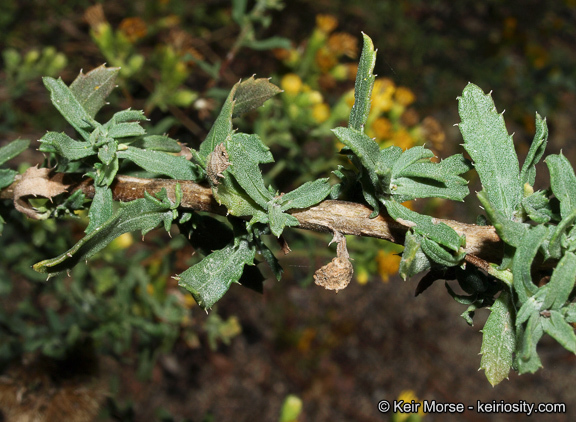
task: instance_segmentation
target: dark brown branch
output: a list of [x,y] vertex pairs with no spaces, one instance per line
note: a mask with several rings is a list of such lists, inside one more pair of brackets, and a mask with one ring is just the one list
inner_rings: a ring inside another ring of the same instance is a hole
[[[293,210],[289,212],[301,222],[299,228],[321,232],[338,232],[349,235],[373,237],[387,240],[399,244],[403,244],[406,231],[410,228],[397,222],[383,212],[375,218],[370,219],[371,209],[364,205],[345,201],[326,200],[315,206],[302,210]],[[114,200],[126,202],[143,197],[146,191],[152,194],[158,193],[162,188],[166,188],[170,199],[174,200],[175,185],[180,183],[183,193],[181,208],[197,211],[203,211],[226,216],[227,210],[215,201],[210,187],[200,185],[190,181],[181,181],[169,179],[145,179],[127,176],[118,176],[112,186]],[[466,235],[466,251],[471,257],[466,261],[481,268],[487,266],[487,262],[498,262],[502,255],[502,243],[492,226],[478,226],[451,220],[435,219],[436,223],[444,223],[451,227],[460,235]],[[94,188],[91,179],[75,174],[66,174],[62,183],[69,185],[68,192],[72,193],[80,188],[89,199],[94,196]],[[21,180],[19,175],[14,183],[0,192],[0,199],[13,199],[15,185]]]

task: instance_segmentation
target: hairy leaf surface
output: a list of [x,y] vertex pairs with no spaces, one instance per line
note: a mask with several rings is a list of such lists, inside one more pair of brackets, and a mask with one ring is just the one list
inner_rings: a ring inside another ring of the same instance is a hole
[[352,108],[350,115],[349,127],[362,133],[370,110],[372,89],[376,77],[372,73],[375,65],[376,55],[372,41],[367,35],[363,33],[363,47],[358,68],[355,85],[355,102]]
[[494,386],[498,384],[507,377],[513,362],[513,353],[516,347],[516,339],[514,321],[513,308],[510,296],[507,292],[502,292],[490,308],[490,315],[487,320],[482,331],[483,334],[481,352],[482,356],[480,368],[484,370],[488,381]]
[[37,263],[32,267],[38,272],[54,275],[72,268],[76,264],[89,258],[101,250],[117,237],[125,233],[136,231],[141,231],[143,236],[163,222],[165,229],[169,228],[175,216],[175,211],[181,197],[180,188],[177,184],[177,202],[172,204],[168,199],[164,188],[158,195],[160,200],[146,193],[144,198],[125,203],[120,203],[120,207],[116,213],[104,223],[91,231],[70,249],[58,257]]
[[522,198],[523,190],[519,177],[519,165],[512,139],[507,131],[502,114],[497,113],[494,103],[490,95],[485,95],[479,87],[470,83],[465,88],[459,100],[459,113],[462,120],[459,127],[465,142],[463,146],[470,155],[486,192],[488,199],[506,218],[511,220],[514,212]]
[[232,283],[237,283],[242,275],[243,271],[245,265],[252,265],[255,256],[255,252],[246,241],[241,241],[238,246],[229,245],[222,249],[214,252],[204,258],[202,261],[175,277],[178,281],[179,286],[186,288],[192,295],[200,307],[204,309],[210,309],[228,290]]

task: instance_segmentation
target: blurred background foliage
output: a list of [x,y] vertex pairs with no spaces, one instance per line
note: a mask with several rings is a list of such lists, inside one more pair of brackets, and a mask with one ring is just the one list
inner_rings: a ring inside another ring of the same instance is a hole
[[[270,79],[285,91],[236,124],[243,131],[257,133],[271,149],[276,161],[263,169],[266,179],[285,192],[309,180],[327,176],[346,161],[329,129],[346,122],[353,100],[353,87],[359,53],[360,30],[370,35],[379,49],[371,111],[366,131],[384,147],[394,144],[405,148],[426,143],[440,158],[454,153],[461,139],[452,126],[457,120],[455,99],[469,80],[495,93],[496,103],[508,105],[506,117],[520,150],[526,150],[533,133],[534,110],[549,118],[553,133],[552,146],[570,155],[574,150],[564,143],[571,131],[576,91],[576,1],[464,2],[410,0],[373,2],[248,0],[218,1],[150,0],[136,2],[35,0],[31,6],[15,0],[4,0],[0,6],[0,146],[15,138],[39,139],[46,130],[68,130],[66,122],[58,116],[41,81],[41,76],[60,76],[69,84],[82,68],[85,72],[102,64],[121,67],[119,86],[102,112],[110,114],[127,107],[146,110],[150,133],[165,134],[194,149],[199,148],[232,84],[253,74]],[[57,221],[29,221],[2,201],[0,211],[7,223],[0,239],[0,365],[9,373],[13,361],[37,361],[40,356],[63,362],[82,344],[97,354],[131,366],[142,378],[153,376],[157,359],[173,350],[215,350],[230,343],[244,329],[238,317],[229,312],[201,314],[189,295],[182,293],[171,276],[184,269],[195,259],[193,250],[175,230],[172,238],[156,232],[147,235],[145,242],[136,242],[132,235],[123,235],[86,266],[80,265],[67,277],[46,281],[31,270],[31,264],[66,249],[80,238],[86,223],[84,216]],[[330,259],[334,252],[325,247],[328,239],[323,235],[292,231],[286,236],[293,252],[285,258],[285,283],[309,284],[314,270]],[[374,239],[349,238],[357,282],[386,281],[398,271],[398,247]],[[475,216],[457,215],[451,204],[432,201],[409,205],[426,212],[474,221]],[[316,334],[308,329],[289,334],[278,333],[278,341],[292,344],[305,353]],[[132,404],[109,400],[101,416],[131,421]],[[32,147],[10,164],[21,172],[45,158]],[[165,371],[177,371],[166,358],[161,362]],[[168,412],[158,411],[163,420],[172,420]],[[121,387],[107,387],[112,393]]]

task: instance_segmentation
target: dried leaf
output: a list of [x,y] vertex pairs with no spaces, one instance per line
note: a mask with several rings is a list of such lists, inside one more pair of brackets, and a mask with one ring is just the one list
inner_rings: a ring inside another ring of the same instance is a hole
[[316,284],[323,287],[328,290],[335,290],[337,292],[345,288],[351,281],[353,273],[353,267],[349,259],[349,255],[346,246],[346,239],[340,232],[334,231],[334,237],[330,243],[334,242],[338,242],[337,251],[337,256],[328,264],[322,267],[315,272],[314,279]]
[[50,199],[62,193],[66,192],[68,186],[62,183],[63,174],[58,174],[52,180],[48,176],[52,169],[44,168],[40,168],[36,167],[31,167],[23,174],[21,179],[14,189],[14,206],[20,212],[33,219],[43,219],[47,217],[44,214],[38,213],[35,208],[30,205],[24,198],[30,196],[39,196]]

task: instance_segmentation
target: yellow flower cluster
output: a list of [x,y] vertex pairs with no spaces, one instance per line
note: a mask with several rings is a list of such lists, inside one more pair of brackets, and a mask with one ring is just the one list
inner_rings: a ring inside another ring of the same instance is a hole
[[418,408],[418,413],[395,413],[393,418],[394,422],[402,422],[408,420],[412,416],[417,416],[410,420],[419,420],[426,415],[423,410],[422,401],[418,399],[418,398],[413,390],[403,390],[399,395],[397,401],[402,401],[405,403],[412,403],[412,401],[422,404]]
[[401,257],[395,253],[382,250],[379,250],[376,257],[376,260],[378,268],[378,272],[383,282],[388,282],[390,275],[394,275],[398,272],[400,263]]
[[331,110],[329,105],[325,102],[322,94],[317,90],[313,90],[309,85],[304,83],[300,77],[294,73],[290,73],[283,76],[281,80],[280,85],[286,95],[284,96],[285,102],[288,108],[288,114],[294,120],[298,120],[304,123],[311,119],[310,123],[316,125],[324,122],[331,116]]

